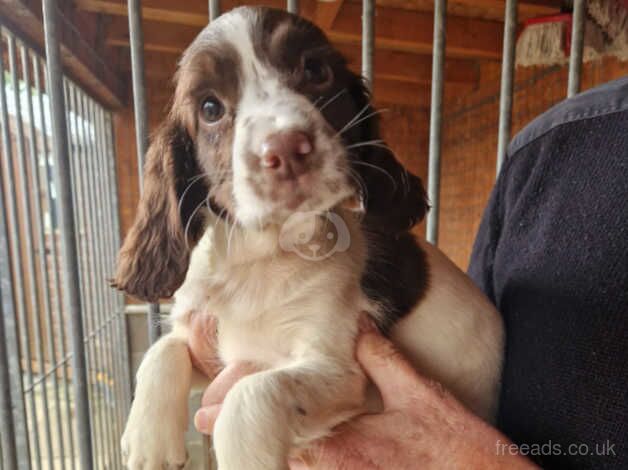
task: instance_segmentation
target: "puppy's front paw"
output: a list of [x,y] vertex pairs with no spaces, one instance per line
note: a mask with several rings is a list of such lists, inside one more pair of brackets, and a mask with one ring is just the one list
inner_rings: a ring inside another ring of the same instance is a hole
[[128,470],[176,470],[183,469],[187,459],[184,437],[184,430],[182,430],[178,419],[171,417],[161,416],[156,419],[147,419],[144,414],[144,419],[140,419],[132,411],[121,440],[121,448],[124,464]]

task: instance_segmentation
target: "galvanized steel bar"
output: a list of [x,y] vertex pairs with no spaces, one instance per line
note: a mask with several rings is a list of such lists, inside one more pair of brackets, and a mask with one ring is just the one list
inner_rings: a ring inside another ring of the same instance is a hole
[[362,76],[366,79],[369,89],[372,89],[374,76],[374,67],[373,63],[374,57],[374,53],[375,35],[374,30],[375,4],[374,0],[362,0]]
[[514,78],[515,68],[515,53],[517,22],[517,0],[506,0],[504,20],[504,30],[501,75],[500,100],[498,134],[498,144],[496,170],[498,175],[506,156],[507,147],[511,136],[511,126]]
[[298,15],[300,9],[299,4],[299,0],[287,0],[287,11],[296,15]]
[[80,273],[80,291],[82,300],[85,332],[87,337],[85,341],[86,351],[89,402],[92,430],[91,438],[95,465],[104,466],[102,447],[104,443],[101,437],[103,425],[98,410],[99,403],[97,387],[94,382],[94,377],[96,366],[96,352],[93,344],[89,339],[90,332],[98,327],[94,323],[94,310],[98,308],[99,303],[93,279],[94,271],[91,261],[94,248],[89,241],[91,222],[87,219],[92,213],[91,207],[93,196],[88,192],[93,187],[86,174],[85,166],[91,157],[88,151],[88,143],[89,139],[86,119],[81,100],[76,88],[65,79],[65,89],[71,117],[69,128],[69,134],[72,150],[70,156],[75,202],[75,213],[77,229],[77,246],[79,251]]
[[[18,135],[17,181],[17,189],[16,197],[19,197],[24,229],[21,233],[24,239],[25,249],[22,253],[26,260],[26,267],[31,310],[31,318],[34,329],[33,336],[35,344],[35,355],[37,363],[37,372],[39,376],[45,374],[45,359],[43,347],[43,334],[40,318],[40,307],[38,295],[37,268],[35,261],[35,247],[32,230],[33,212],[32,201],[29,195],[30,190],[28,181],[26,141],[23,118],[20,110],[20,116],[17,123]],[[52,441],[50,420],[48,412],[49,408],[47,388],[43,382],[40,390],[42,400],[43,430],[45,441],[46,456],[52,455]],[[22,66],[22,78],[25,83],[28,76],[28,63],[25,48],[20,44],[20,62]],[[23,104],[19,86],[14,86],[16,108],[23,109]],[[12,68],[12,80],[15,84],[19,84],[17,72],[18,65],[16,61]],[[34,145],[34,140],[31,134],[28,147],[32,153]],[[30,96],[30,89],[27,88],[26,96]],[[36,393],[35,389],[30,393]]]
[[[32,312],[37,309],[37,301],[32,294],[33,288],[29,289],[29,302],[26,301],[26,291],[24,268],[21,262],[20,256],[16,256],[14,269],[16,288],[20,292],[21,302],[20,328],[24,352],[26,356],[26,375],[31,386],[34,379],[32,364],[31,333],[29,326],[29,305]],[[8,48],[11,81],[13,88],[13,99],[15,108],[16,126],[17,158],[18,162],[25,160],[25,147],[22,116],[19,91],[19,84],[17,71],[16,42],[14,35],[9,35]],[[29,395],[29,402],[31,409],[30,418],[36,468],[40,469],[42,452],[38,422],[38,411],[34,397],[34,392]],[[19,254],[23,253],[21,246],[23,239],[19,229],[19,213],[17,203],[17,196],[12,201],[12,210],[10,214],[9,224],[12,229],[13,253]],[[15,172],[15,163],[12,155],[8,154],[5,159],[7,166],[7,184],[9,188],[9,194],[17,194],[18,190],[14,184]],[[28,252],[31,248],[30,237],[25,242],[25,251]],[[29,232],[27,224],[25,232]],[[26,274],[30,280],[28,269]]]
[[129,31],[131,55],[132,69],[132,80],[136,134],[136,141],[138,164],[140,183],[142,182],[144,161],[148,147],[148,126],[144,63],[144,44],[142,22],[141,7],[140,0],[128,0],[128,9]]
[[[109,302],[109,288],[106,281],[108,276],[107,249],[107,232],[106,227],[110,222],[106,215],[104,198],[107,193],[101,167],[102,155],[103,151],[102,146],[101,131],[97,107],[93,100],[89,100],[89,118],[93,128],[93,150],[90,173],[94,184],[96,210],[91,224],[96,235],[97,245],[96,255],[99,267],[99,274],[96,279],[101,294],[101,300],[98,311],[97,321],[100,329],[98,335],[94,336],[93,341],[99,344],[101,370],[103,371],[102,380],[102,390],[107,391],[111,377],[115,376],[114,364],[112,351],[113,341],[110,325],[111,306]],[[107,435],[105,437],[108,443],[110,463],[116,461],[119,454],[116,447],[116,442],[120,439],[120,434],[116,435],[113,425],[108,415],[107,393],[102,398],[103,406],[102,413]]]
[[73,349],[73,380],[75,395],[75,404],[77,435],[79,444],[80,468],[85,469],[91,468],[93,463],[86,368],[86,357],[83,340],[84,335],[81,300],[78,289],[74,288],[80,283],[77,250],[75,243],[75,222],[73,214],[72,187],[71,189],[66,117],[63,90],[63,80],[59,38],[56,21],[57,12],[55,0],[42,0],[45,43],[51,108],[53,119],[53,153],[55,160],[55,177],[58,199],[58,209],[60,218],[65,306],[69,314]]
[[[40,377],[46,377],[46,355],[43,348],[44,332],[47,345],[47,353],[53,365],[56,354],[52,332],[53,324],[46,258],[45,237],[43,224],[44,214],[41,206],[38,150],[32,92],[32,82],[30,72],[30,53],[26,47],[22,45],[20,51],[23,80],[28,91],[26,95],[28,119],[29,123],[29,150],[30,160],[24,162],[23,175],[24,196],[28,199],[28,207],[27,216],[31,216],[28,221],[33,224],[35,243],[33,243],[33,251],[38,253],[39,264],[37,268],[32,258],[33,265],[31,269],[34,273],[38,268],[40,274],[38,288],[38,296],[43,303],[44,323],[42,328],[39,310],[35,312],[35,332],[39,336],[38,347],[42,361],[40,365]],[[42,393],[46,431],[49,465],[54,465],[51,425],[52,421],[51,410],[49,405],[47,382],[45,378],[42,383]],[[56,374],[52,374],[53,397],[57,399],[58,406],[58,386]],[[56,434],[62,438],[59,408],[57,405],[56,424]],[[60,440],[57,440],[57,447],[62,455],[62,444],[59,448]],[[30,171],[26,171],[26,164],[30,167]]]
[[[5,317],[7,323],[15,323],[15,316],[12,287],[10,254],[8,244],[8,234],[5,215],[3,178],[0,174],[0,436],[1,460],[2,468],[17,469],[18,465],[16,434],[13,413],[13,402],[11,390],[13,384],[11,380],[7,346],[11,333],[7,334],[5,327]],[[2,116],[3,123],[8,117],[3,111]],[[21,393],[21,385],[13,394]],[[12,360],[19,363],[19,354]],[[4,79],[0,85],[4,89]],[[0,74],[4,74],[1,66],[0,68]],[[16,333],[15,324],[12,329]],[[0,56],[3,51],[0,47]]]
[[221,11],[220,4],[220,0],[209,0],[208,8],[209,10],[209,18],[210,22],[214,20],[220,15]]
[[[35,222],[37,229],[37,235],[40,264],[40,269],[44,294],[43,298],[45,307],[46,331],[49,358],[53,368],[56,362],[57,352],[55,339],[52,300],[52,294],[50,289],[49,264],[47,260],[46,237],[44,225],[45,215],[42,205],[42,190],[38,148],[36,143],[31,154],[32,187],[36,190],[34,199],[36,215]],[[55,402],[56,433],[60,460],[62,469],[66,469],[63,425],[63,418],[61,413],[60,386],[56,372],[51,377]],[[32,67],[34,79],[34,87],[38,97],[41,89],[40,82],[40,70],[38,66],[38,57],[30,52],[29,56]],[[35,117],[33,110],[33,104],[31,93],[28,93],[28,104],[31,138],[36,141]],[[41,148],[46,159],[47,157],[47,150],[45,134],[45,130],[42,125]],[[25,80],[31,90],[30,80]]]
[[436,245],[438,240],[440,201],[441,136],[442,124],[442,110],[446,33],[446,18],[447,0],[435,0],[434,5],[433,57],[432,62],[431,102],[430,119],[429,146],[428,181],[428,196],[432,207],[427,218],[427,241]]
[[8,244],[4,213],[4,197],[2,181],[0,177],[0,448],[1,452],[0,459],[1,468],[18,469],[16,438],[13,413],[11,390],[11,378],[10,378],[5,326],[5,317],[14,316],[12,294],[11,290],[10,267]]
[[[131,49],[133,90],[136,133],[136,139],[138,162],[138,167],[140,175],[140,191],[142,185],[144,160],[148,147],[148,127],[146,93],[144,69],[144,44],[140,0],[128,0],[128,8],[130,43]],[[148,324],[149,340],[152,345],[161,335],[160,307],[158,303],[151,303],[148,309]]]
[[[58,328],[56,336],[58,342],[63,384],[63,398],[65,402],[65,417],[66,433],[68,437],[68,446],[71,468],[75,469],[75,462],[74,435],[72,423],[72,415],[69,385],[70,378],[67,350],[67,344],[64,323],[62,295],[61,280],[59,274],[59,256],[57,248],[57,241],[54,212],[55,206],[52,194],[52,171],[50,167],[49,156],[48,134],[51,129],[51,123],[47,121],[44,105],[44,89],[39,81],[40,71],[40,59],[35,57],[34,64],[35,84],[40,110],[40,126],[42,130],[45,175],[43,188],[47,206],[50,215],[51,229],[50,257],[51,261],[52,283],[55,294],[55,310],[58,316]],[[46,71],[45,64],[43,68]]]
[[571,45],[569,64],[568,89],[567,97],[570,97],[580,92],[581,83],[581,74],[583,58],[585,18],[585,0],[574,0],[573,7]]
[[[19,268],[19,272],[14,271],[17,279],[21,279],[21,263],[10,255],[12,249],[8,241],[13,241],[13,248],[19,247],[19,240],[9,240],[17,236],[17,211],[15,199],[14,197],[6,208],[2,203],[1,214],[3,225],[0,229],[0,236],[2,240],[0,247],[0,287],[2,295],[2,315],[4,320],[5,336],[0,339],[6,343],[7,351],[14,360],[9,362],[7,371],[9,375],[11,391],[11,401],[13,411],[14,441],[18,465],[10,468],[17,468],[21,470],[30,469],[30,436],[28,430],[28,419],[23,389],[23,376],[20,364],[22,358],[18,333],[21,327],[19,319],[25,308],[25,299],[23,290],[16,286],[17,300],[13,296],[12,274],[11,267]],[[2,138],[2,151],[4,155],[4,174],[8,177],[6,194],[14,194],[12,172],[10,162],[12,150],[6,90],[4,56],[0,47],[0,123]],[[4,197],[5,191],[4,178],[0,170],[0,199]],[[1,47],[4,34],[3,29],[0,38]],[[11,452],[8,447],[6,452]],[[32,373],[30,379],[32,384]]]
[[[121,374],[117,361],[118,339],[113,321],[117,312],[116,311],[112,295],[113,289],[105,288],[105,319],[104,332],[106,353],[108,357],[110,377],[105,388],[108,394],[108,400],[105,400],[108,412],[106,418],[109,423],[113,446],[112,463],[121,468],[120,454],[115,444],[122,434],[116,414],[117,409],[115,403],[118,399],[116,391],[116,382]],[[106,144],[103,111],[98,105],[95,109],[95,115],[98,156],[96,161],[97,171],[97,179],[102,189],[101,203],[102,207],[102,218],[99,225],[103,235],[103,249],[102,249],[104,277],[102,281],[104,286],[106,279],[111,271],[114,254],[111,250],[111,234],[110,230],[112,218],[109,211],[108,203],[110,186],[108,184],[105,162],[106,156]]]
[[[125,370],[122,360],[123,344],[119,322],[120,309],[117,303],[117,292],[113,289],[107,289],[109,314],[108,325],[110,333],[113,377],[110,385],[113,396],[113,401],[111,409],[111,418],[114,424],[115,436],[116,443],[123,432],[124,417],[121,413],[123,409],[121,405],[125,400],[124,380]],[[112,189],[116,183],[110,180],[109,165],[109,153],[107,148],[109,144],[107,123],[105,110],[99,107],[98,118],[100,130],[101,151],[100,170],[103,186],[108,190],[104,193],[108,196],[104,200],[104,215],[107,222],[104,226],[106,233],[106,242],[105,251],[107,272],[113,272],[117,248],[113,227],[113,220],[117,216],[112,207]],[[115,451],[119,466],[122,466],[120,451]]]

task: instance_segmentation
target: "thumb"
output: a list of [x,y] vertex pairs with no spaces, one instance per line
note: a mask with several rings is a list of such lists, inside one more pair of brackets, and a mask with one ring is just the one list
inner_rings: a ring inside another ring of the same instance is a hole
[[360,336],[357,343],[356,356],[366,373],[380,391],[385,409],[393,409],[403,407],[405,398],[416,395],[416,390],[422,387],[421,381],[413,367],[403,356],[390,341],[378,333],[370,332]]

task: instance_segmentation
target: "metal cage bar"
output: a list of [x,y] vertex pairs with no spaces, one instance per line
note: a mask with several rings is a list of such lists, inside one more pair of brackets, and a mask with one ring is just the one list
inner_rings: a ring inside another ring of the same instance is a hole
[[[57,249],[55,226],[51,226],[50,243],[48,244],[50,251],[50,259],[51,283],[55,301],[55,313],[57,314],[58,324],[54,335],[57,340],[58,356],[54,358],[56,363],[49,372],[56,374],[60,371],[63,385],[63,400],[65,404],[64,429],[63,435],[68,437],[66,447],[61,455],[65,465],[65,455],[69,455],[70,463],[70,468],[75,469],[75,455],[74,434],[72,425],[71,394],[69,384],[70,373],[69,368],[70,356],[68,352],[65,330],[62,319],[63,305],[61,296],[62,288],[59,273],[59,261],[60,255]],[[51,124],[46,118],[44,99],[44,88],[41,83],[41,77],[44,73],[45,67],[40,67],[41,59],[33,54],[33,65],[35,80],[35,87],[39,105],[39,122],[42,136],[44,180],[41,186],[49,215],[54,211],[55,203],[53,198],[50,177],[52,170],[50,166],[48,134],[51,133]]]
[[363,0],[362,5],[362,76],[366,79],[369,89],[372,89],[374,77],[374,52],[375,36],[374,29],[375,7],[374,0]]
[[[69,117],[68,134],[71,149],[70,157],[73,192],[75,199],[75,217],[77,224],[76,243],[79,251],[80,271],[80,283],[78,287],[82,300],[85,330],[87,334],[95,327],[92,321],[99,303],[96,297],[95,273],[91,263],[90,253],[93,249],[87,232],[88,222],[88,214],[93,214],[91,207],[92,196],[86,193],[91,186],[82,175],[86,175],[85,166],[91,157],[87,151],[86,122],[76,88],[66,79],[64,83],[65,94]],[[92,342],[85,342],[87,363],[89,404],[92,428],[91,440],[94,453],[94,462],[97,466],[102,464],[102,441],[98,438],[102,433],[102,422],[97,411],[99,404],[94,392],[93,379],[93,371],[96,367],[95,351]]]
[[57,207],[61,224],[61,239],[65,308],[69,312],[73,350],[72,362],[73,368],[73,383],[75,394],[76,426],[79,448],[80,468],[91,468],[93,460],[86,366],[86,354],[83,341],[84,331],[81,300],[79,290],[70,287],[79,285],[79,266],[75,241],[75,222],[73,212],[73,200],[70,177],[69,155],[63,86],[62,68],[60,54],[60,43],[57,30],[57,17],[56,2],[52,0],[42,0],[45,43],[51,108],[53,131],[53,152],[55,163],[55,175],[57,184],[58,202]]
[[[15,355],[17,348],[8,348],[9,339],[16,331],[12,281],[11,276],[11,266],[8,234],[5,213],[3,178],[0,178],[0,427],[0,463],[3,469],[18,469],[18,446],[15,421],[13,415],[12,380],[16,379],[15,372],[11,378],[9,359],[9,349]],[[0,85],[4,95],[4,68],[0,66]],[[7,333],[6,324],[12,324],[11,332]],[[2,124],[4,141],[4,118]],[[21,385],[21,378],[17,377],[18,381]],[[8,116],[3,111],[2,116]],[[7,147],[3,145],[3,152]],[[25,435],[25,428],[21,434]]]
[[299,0],[287,0],[287,11],[294,14],[298,15],[300,11],[300,9]]
[[[16,256],[12,256],[15,288],[18,299],[18,306],[17,313],[20,336],[20,360],[25,359],[26,383],[24,389],[33,388],[34,378],[32,359],[31,335],[28,327],[28,314],[34,307],[31,297],[27,302],[24,268],[20,260],[23,242],[20,232],[20,220],[18,216],[18,206],[16,198],[11,198],[8,215],[8,224],[10,228],[11,250]],[[24,139],[22,125],[22,116],[19,98],[17,71],[16,46],[15,37],[9,33],[8,38],[9,74],[14,93],[13,104],[15,108],[16,130],[16,139],[18,158],[24,154]],[[32,440],[30,450],[36,464],[35,468],[41,468],[41,445],[39,429],[37,425],[38,415],[34,394],[29,394],[26,406],[29,436]],[[16,194],[15,175],[15,168],[13,152],[10,146],[5,153],[5,176],[4,180],[8,194]]]
[[214,20],[220,15],[221,11],[220,0],[209,0],[208,4],[209,16],[209,20],[210,22]]
[[[30,469],[30,438],[27,407],[24,399],[23,376],[20,364],[21,346],[18,334],[20,318],[19,310],[24,308],[24,292],[17,291],[18,298],[14,298],[14,288],[11,274],[12,268],[19,264],[12,254],[11,237],[15,237],[15,226],[11,227],[11,222],[17,218],[14,198],[7,207],[4,203],[4,194],[12,194],[13,181],[11,177],[8,183],[9,187],[5,193],[4,177],[0,176],[0,284],[1,308],[3,333],[0,337],[5,352],[16,359],[1,364],[3,380],[9,380],[2,384],[3,413],[2,418],[2,435],[3,461],[6,468],[23,470]],[[0,47],[0,108],[3,160],[4,164],[0,172],[9,175],[10,166],[9,161],[12,150],[5,76],[4,55]],[[0,46],[4,41],[5,32],[3,27],[0,33]]]
[[426,233],[427,241],[436,245],[438,241],[440,202],[441,135],[442,127],[442,109],[445,53],[446,33],[446,22],[447,0],[434,0],[434,18],[432,72],[430,113],[429,148],[428,179],[428,195],[431,205],[431,209],[427,216]]
[[498,138],[496,172],[498,174],[506,157],[506,153],[511,134],[512,109],[513,97],[513,90],[515,67],[515,53],[517,22],[517,0],[506,0],[504,19],[504,31],[502,61],[501,75],[500,96]]
[[[53,460],[55,455],[53,451],[52,420],[50,404],[54,398],[56,443],[54,446],[60,455],[64,455],[62,421],[60,409],[59,386],[56,373],[48,375],[46,368],[46,353],[51,364],[56,356],[56,347],[53,335],[53,326],[52,303],[47,262],[46,257],[44,221],[44,213],[39,188],[41,179],[39,169],[38,154],[39,148],[37,142],[33,96],[32,92],[33,86],[30,71],[32,66],[34,76],[38,69],[33,66],[30,52],[23,44],[20,49],[23,79],[28,91],[26,95],[29,126],[29,168],[28,175],[25,167],[22,176],[23,184],[35,190],[28,191],[25,186],[22,195],[29,196],[33,217],[30,213],[30,220],[33,226],[36,242],[33,247],[39,261],[39,282],[37,290],[43,293],[40,297],[43,302],[43,310],[44,314],[43,323],[39,318],[39,313],[34,311],[35,323],[35,334],[40,337],[38,343],[38,354],[42,359],[39,365],[39,372],[40,376],[50,377],[52,382],[51,399],[48,399],[48,382],[42,379],[41,388],[46,427],[47,449],[48,460]],[[65,460],[61,458],[62,468],[65,468]],[[45,353],[42,342],[48,345]],[[42,331],[46,333],[45,338]]]
[[[142,186],[144,160],[148,147],[148,128],[146,94],[144,67],[144,43],[141,19],[141,11],[140,0],[128,0],[129,33],[130,37],[134,106],[138,165],[140,176],[140,191]],[[149,340],[152,345],[161,335],[160,307],[158,303],[150,303],[148,310],[148,324]]]
[[[102,374],[100,378],[100,385],[102,405],[101,413],[103,422],[109,461],[109,466],[115,462],[117,466],[121,466],[115,444],[121,434],[116,435],[114,423],[110,415],[111,398],[110,389],[111,377],[115,377],[115,371],[112,348],[114,336],[110,330],[109,318],[105,312],[113,314],[110,302],[109,289],[104,282],[99,282],[99,289],[102,307],[98,312],[95,322],[95,329],[89,334],[93,342],[101,347],[97,348],[100,353],[98,373]],[[93,127],[93,149],[91,161],[91,174],[94,192],[94,201],[99,220],[103,221],[107,220],[104,205],[106,190],[101,169],[102,150],[101,146],[102,140],[98,112],[92,100],[89,104],[89,117]],[[93,228],[98,245],[94,253],[97,259],[100,274],[99,278],[103,280],[107,278],[107,258],[107,231],[98,226]],[[83,99],[87,98],[83,94]]]
[[581,80],[581,74],[583,58],[584,40],[585,14],[585,0],[574,0],[572,23],[571,48],[570,52],[567,96],[570,97],[580,92]]

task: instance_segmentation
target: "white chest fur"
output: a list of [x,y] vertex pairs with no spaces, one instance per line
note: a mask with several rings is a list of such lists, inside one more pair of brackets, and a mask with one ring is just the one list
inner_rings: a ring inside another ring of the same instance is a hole
[[[373,308],[360,287],[360,279],[364,266],[366,251],[364,241],[353,215],[345,214],[343,218],[350,243],[344,243],[344,251],[336,252],[332,256],[314,259],[301,256],[295,251],[286,250],[286,237],[293,237],[298,244],[301,228],[297,226],[280,230],[267,230],[258,233],[244,232],[217,222],[213,229],[208,230],[194,252],[186,280],[176,294],[175,315],[199,309],[216,316],[218,320],[219,357],[226,363],[243,360],[256,362],[266,367],[284,366],[307,355],[330,355],[343,361],[352,359],[352,348],[360,312]],[[326,241],[325,220],[321,219],[316,231],[308,236],[309,243]]]

